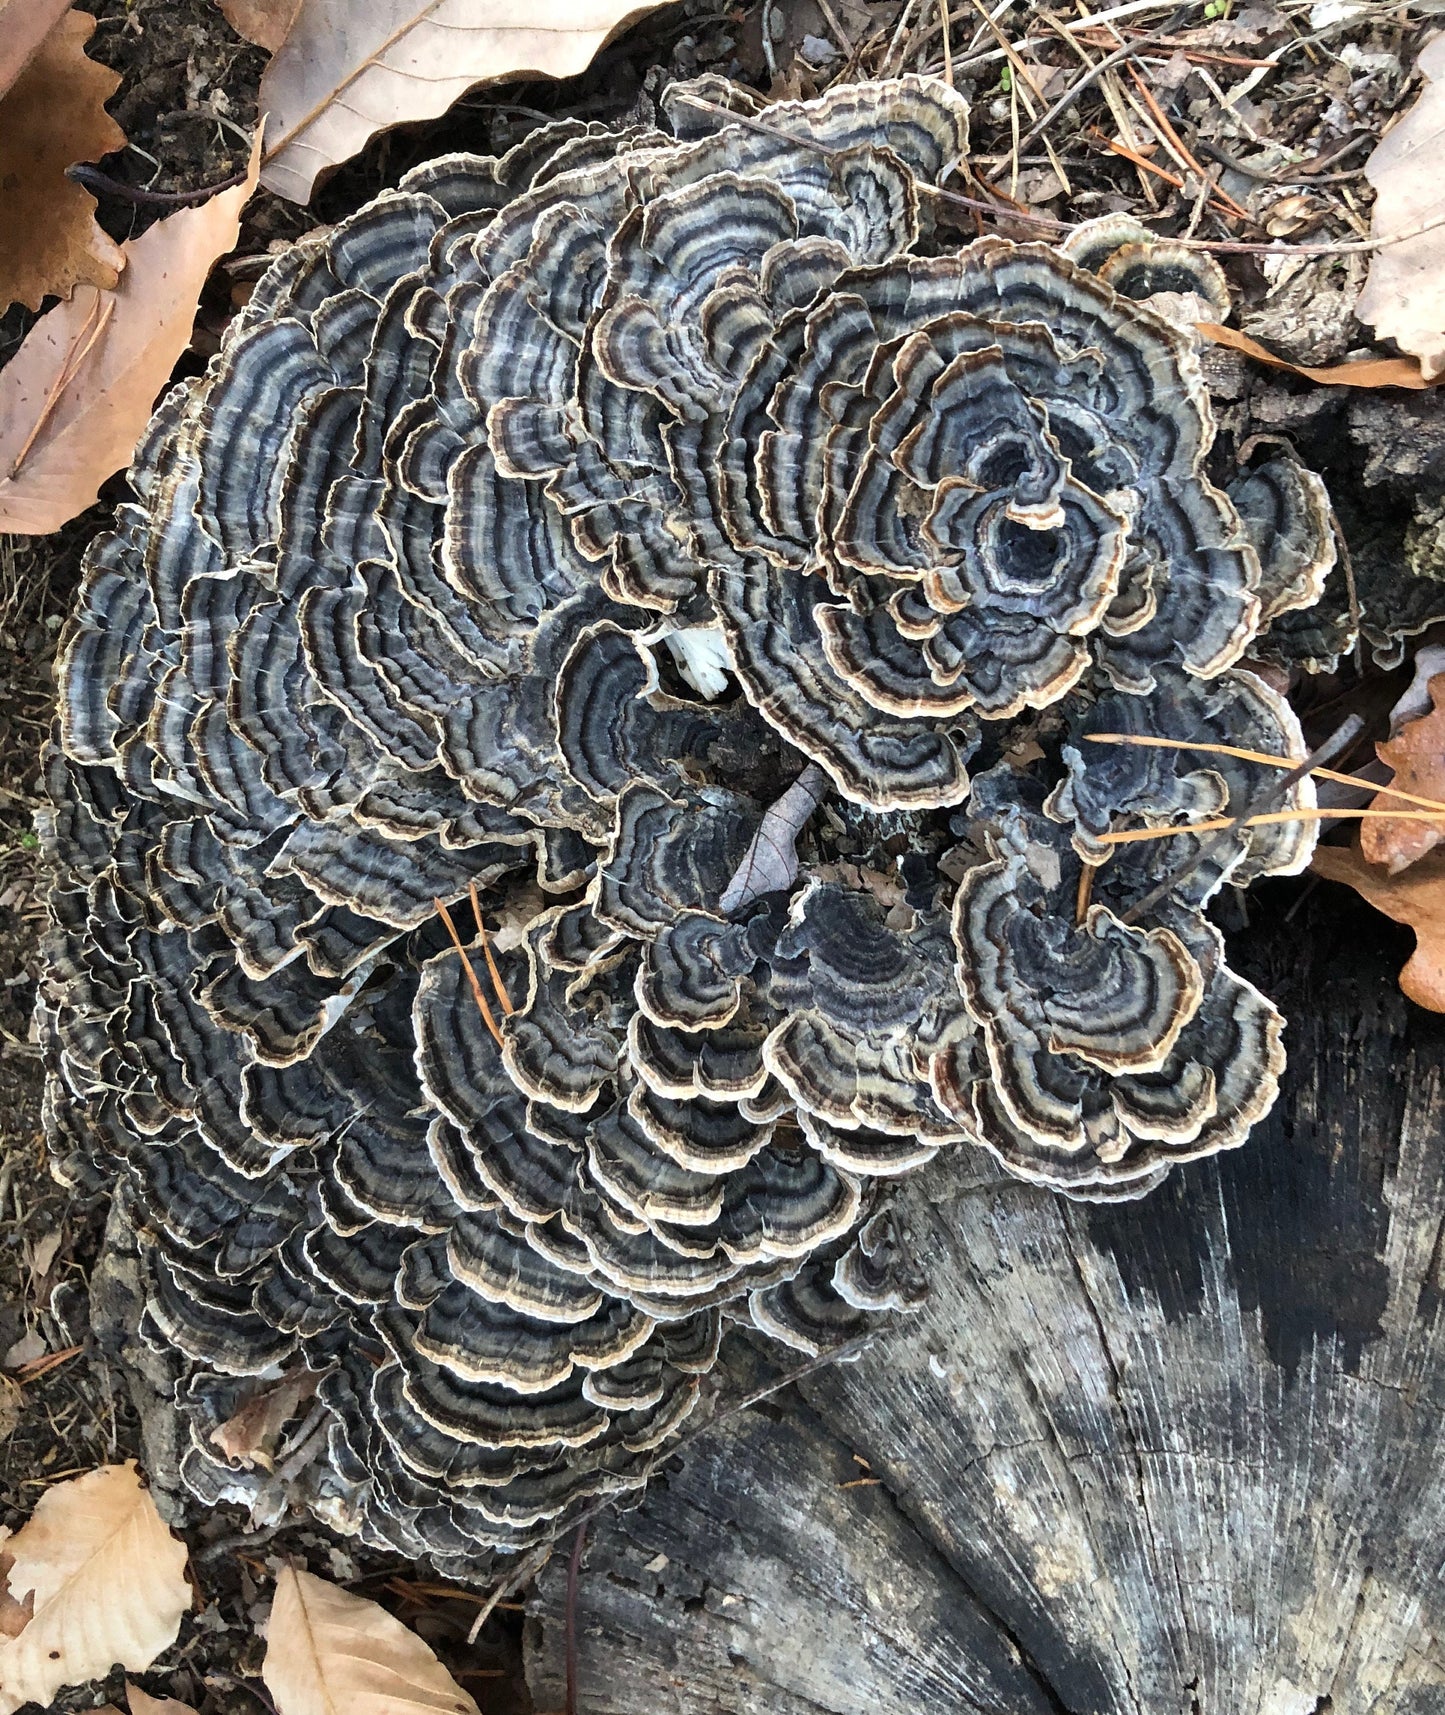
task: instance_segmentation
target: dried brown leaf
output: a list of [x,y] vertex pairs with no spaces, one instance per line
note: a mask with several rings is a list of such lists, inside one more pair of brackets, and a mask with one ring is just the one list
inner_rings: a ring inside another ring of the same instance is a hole
[[71,0],[0,0],[0,96],[4,95],[30,58],[59,20],[69,9]]
[[126,269],[114,293],[87,287],[40,319],[0,375],[0,531],[39,534],[51,532],[90,504],[106,478],[128,463],[156,400],[190,338],[198,295],[215,260],[235,244],[241,210],[255,182],[260,149],[254,149],[247,181],[202,205],[174,213],[125,246]]
[[89,14],[73,11],[63,15],[30,57],[0,101],[0,230],[8,241],[0,245],[0,308],[17,301],[36,311],[47,294],[69,297],[79,284],[112,288],[124,263],[122,252],[94,221],[95,198],[64,175],[71,164],[96,158],[124,145],[125,135],[103,106],[121,82],[118,74],[87,58],[83,47],[96,26]]
[[308,202],[319,175],[355,154],[375,132],[397,124],[437,117],[477,83],[528,75],[561,78],[578,75],[610,37],[668,0],[484,0],[304,0],[288,35],[261,80],[258,108],[268,115],[268,143],[262,175],[263,186],[296,202]]
[[220,9],[233,30],[244,39],[272,54],[276,53],[284,41],[299,8],[301,0],[218,0]]
[[[1379,759],[1395,771],[1390,784],[1402,791],[1445,802],[1445,672],[1429,680],[1428,690],[1434,709],[1403,725],[1394,738],[1376,746]],[[1369,863],[1383,866],[1391,876],[1418,862],[1445,839],[1445,815],[1438,821],[1385,817],[1364,822],[1361,833],[1361,853]],[[1380,794],[1370,806],[1375,810],[1388,810],[1399,805],[1399,800]]]
[[210,1440],[229,1460],[238,1461],[249,1468],[256,1467],[269,1471],[273,1468],[273,1456],[281,1431],[302,1402],[314,1394],[318,1378],[315,1372],[304,1368],[256,1390],[232,1417],[211,1432]]
[[1325,367],[1300,366],[1281,357],[1247,335],[1229,327],[1201,321],[1196,330],[1215,343],[1237,350],[1259,361],[1321,384],[1368,388],[1397,387],[1415,390],[1427,389],[1433,383],[1423,375],[1418,362],[1407,358],[1366,359]]
[[280,1715],[479,1715],[475,1701],[458,1686],[424,1641],[376,1604],[306,1572],[287,1568],[278,1578],[261,1674]]
[[1399,985],[1407,997],[1426,1009],[1445,1013],[1445,852],[1434,851],[1396,877],[1368,864],[1355,847],[1319,846],[1310,866],[1323,877],[1350,885],[1377,910],[1415,930],[1417,949],[1400,972]]
[[[1445,178],[1439,166],[1445,143],[1445,33],[1433,38],[1418,56],[1417,66],[1428,80],[1414,104],[1379,143],[1366,162],[1365,172],[1376,193],[1371,232],[1384,237],[1445,216]],[[1419,357],[1424,375],[1431,380],[1445,373],[1445,225],[1377,251],[1354,312],[1382,338],[1393,338],[1403,350]]]
[[127,1680],[126,1690],[129,1715],[196,1715],[193,1707],[174,1699],[153,1697]]
[[18,1636],[33,1619],[34,1601],[34,1592],[29,1593],[23,1602],[16,1599],[8,1590],[8,1579],[14,1563],[14,1555],[7,1550],[0,1551],[0,1581],[4,1582],[5,1587],[0,1589],[0,1637],[12,1639]]
[[9,1593],[20,1601],[33,1592],[34,1616],[19,1635],[0,1645],[0,1715],[10,1715],[28,1700],[47,1706],[61,1687],[103,1676],[116,1664],[143,1671],[176,1639],[182,1615],[191,1607],[191,1588],[184,1575],[186,1549],[166,1528],[133,1462],[100,1469],[50,1488],[42,1497],[28,1523],[5,1544],[14,1561],[9,1572]]

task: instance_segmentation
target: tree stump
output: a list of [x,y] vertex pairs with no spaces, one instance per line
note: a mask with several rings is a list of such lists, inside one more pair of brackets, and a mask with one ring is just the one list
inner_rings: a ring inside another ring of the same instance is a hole
[[[1143,1202],[1088,1207],[994,1175],[963,1152],[902,1188],[899,1201],[932,1282],[922,1313],[895,1321],[858,1360],[819,1371],[686,1446],[633,1511],[594,1521],[582,1561],[574,1623],[584,1715],[924,1715],[981,1710],[996,1715],[1196,1715],[1424,1715],[1445,1710],[1445,1338],[1445,1096],[1445,1020],[1410,1007],[1393,983],[1409,941],[1339,889],[1321,886],[1287,923],[1299,886],[1272,884],[1250,900],[1256,923],[1236,939],[1231,960],[1284,1005],[1291,1064],[1280,1102],[1242,1150],[1181,1170]],[[542,1574],[532,1608],[530,1675],[539,1710],[563,1705],[567,1545]],[[731,1354],[730,1384],[740,1396],[778,1360],[755,1345]]]

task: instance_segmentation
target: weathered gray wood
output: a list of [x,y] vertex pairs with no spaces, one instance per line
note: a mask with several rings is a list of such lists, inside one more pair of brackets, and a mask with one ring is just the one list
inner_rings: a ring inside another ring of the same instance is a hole
[[[894,1715],[977,1710],[1018,1715],[1320,1715],[1321,1711],[1424,1715],[1445,1710],[1445,1272],[1445,1021],[1408,1008],[1392,987],[1399,942],[1331,888],[1295,924],[1265,927],[1234,954],[1287,1008],[1292,1065],[1282,1102],[1243,1152],[1184,1171],[1144,1203],[1092,1209],[944,1163],[904,1191],[903,1207],[932,1277],[931,1302],[852,1363],[819,1373],[692,1444],[634,1513],[595,1522],[582,1566],[578,1607],[581,1706],[588,1715]],[[566,1554],[548,1567],[535,1600],[531,1673],[539,1709],[561,1707]],[[741,1393],[772,1360],[743,1350],[730,1360]],[[842,1488],[861,1473],[863,1457],[880,1486]]]

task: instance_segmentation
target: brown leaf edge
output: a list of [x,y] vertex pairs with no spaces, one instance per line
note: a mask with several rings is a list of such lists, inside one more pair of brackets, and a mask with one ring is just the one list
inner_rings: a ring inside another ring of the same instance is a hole
[[1438,384],[1425,378],[1417,360],[1410,358],[1388,358],[1367,359],[1326,367],[1300,366],[1282,358],[1242,332],[1217,324],[1203,322],[1196,324],[1198,332],[1215,343],[1243,353],[1261,362],[1323,385],[1369,388],[1397,387],[1414,390],[1426,390]]
[[1356,847],[1319,846],[1314,853],[1310,867],[1322,877],[1350,886],[1379,911],[1414,930],[1417,948],[1399,974],[1401,992],[1423,1008],[1445,1013],[1445,852],[1434,851],[1395,877],[1368,864]]

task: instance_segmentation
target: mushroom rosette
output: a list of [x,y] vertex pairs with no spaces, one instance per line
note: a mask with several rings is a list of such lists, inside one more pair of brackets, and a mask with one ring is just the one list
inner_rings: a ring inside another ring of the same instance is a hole
[[[550,1534],[590,1497],[638,1485],[695,1402],[727,1315],[815,1352],[871,1311],[915,1302],[927,1276],[883,1197],[890,1182],[943,1151],[983,1145],[1010,1171],[1078,1196],[1138,1195],[1177,1162],[1239,1143],[1272,1100],[1281,1064],[1279,1015],[1229,969],[1202,909],[1218,886],[1303,867],[1311,837],[1287,825],[1113,847],[1108,832],[1239,813],[1275,781],[1270,768],[1190,751],[1093,745],[1100,731],[1304,754],[1288,705],[1239,663],[1267,617],[1311,600],[1328,559],[1316,482],[1304,472],[1249,473],[1238,507],[1206,474],[1212,417],[1189,337],[1103,279],[1118,244],[1076,261],[1040,244],[950,240],[935,189],[967,151],[966,105],[944,85],[916,76],[766,109],[717,81],[669,90],[661,129],[552,124],[499,160],[447,156],[273,264],[204,376],[167,396],[130,474],[136,498],[94,547],[64,656],[43,836],[55,873],[41,1010],[56,1161],[72,1182],[113,1189],[141,1256],[144,1340],[164,1362],[187,1430],[181,1472],[196,1494],[274,1504],[275,1479],[228,1461],[212,1434],[261,1383],[289,1368],[314,1371],[323,1438],[287,1463],[284,1495],[340,1527],[465,1574],[481,1544],[513,1548]],[[1174,276],[1133,259],[1113,270],[1123,288]]]

